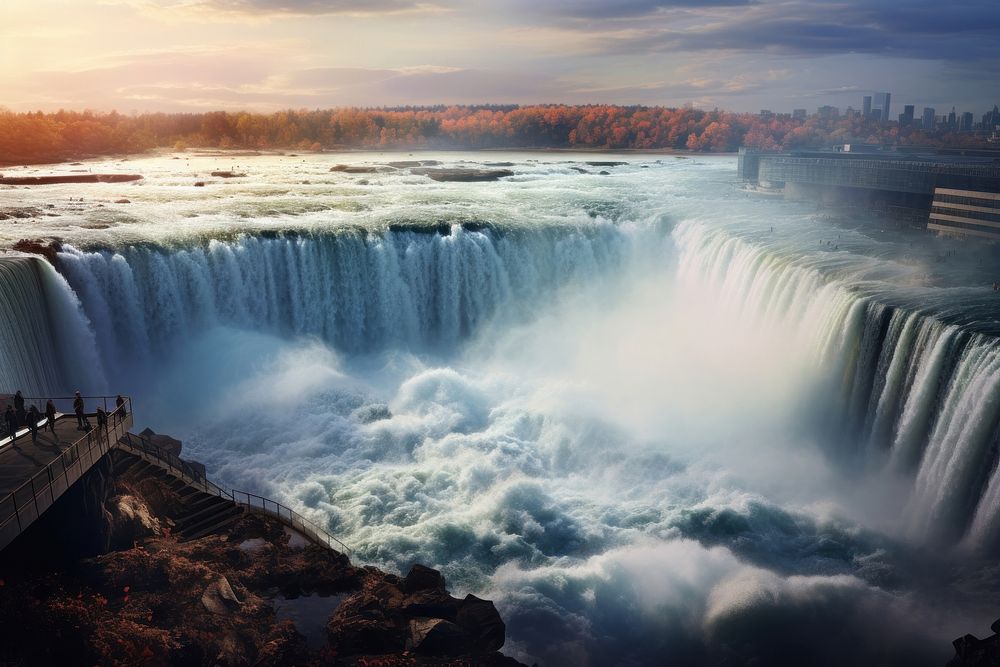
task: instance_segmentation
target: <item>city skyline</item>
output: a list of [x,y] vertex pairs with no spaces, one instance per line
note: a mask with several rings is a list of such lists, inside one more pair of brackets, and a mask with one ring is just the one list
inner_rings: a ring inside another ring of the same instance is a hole
[[1000,77],[1000,46],[994,38],[1000,22],[993,3],[974,0],[952,3],[944,12],[938,3],[846,0],[835,4],[802,0],[739,1],[645,0],[530,3],[524,0],[457,2],[453,0],[288,0],[278,3],[265,0],[9,0],[0,7],[0,22],[6,29],[0,48],[0,105],[17,111],[69,108],[128,111],[269,110],[350,106],[487,103],[611,103],[701,107],[750,112],[853,105],[864,95],[890,89],[894,103],[984,112],[996,102]]

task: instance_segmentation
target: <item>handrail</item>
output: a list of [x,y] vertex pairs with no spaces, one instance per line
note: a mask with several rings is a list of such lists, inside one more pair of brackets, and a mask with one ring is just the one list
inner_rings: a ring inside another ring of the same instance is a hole
[[[0,510],[7,508],[7,515],[0,514],[0,548],[4,547],[25,529],[49,507],[77,480],[111,449],[118,437],[127,432],[131,419],[131,399],[127,398],[123,406],[108,415],[108,422],[102,430],[98,425],[93,427],[18,487],[0,499]],[[62,414],[58,419],[65,419],[71,415]],[[16,523],[16,532],[12,532],[12,523]],[[83,466],[85,458],[90,462]],[[19,497],[25,501],[19,504]]]
[[[168,472],[180,478],[186,483],[210,495],[214,495],[256,512],[270,516],[332,550],[351,554],[352,550],[326,530],[287,506],[259,495],[230,489],[210,481],[206,475],[184,460],[141,436],[129,433],[132,411],[131,397],[124,397],[125,404],[108,414],[108,425],[102,430],[95,426],[64,450],[52,461],[7,495],[0,499],[0,512],[10,503],[9,515],[0,515],[0,549],[4,548],[102,457],[114,448],[120,448],[141,455],[151,462],[166,466]],[[9,531],[12,521],[18,526],[15,534]],[[72,414],[60,414],[56,420],[71,418]],[[90,396],[84,399],[106,399],[110,396]],[[68,400],[76,397],[54,397],[50,400]],[[84,456],[89,459],[89,465],[83,466]],[[24,400],[43,400],[35,396]],[[19,495],[25,501],[19,504]]]
[[274,517],[286,525],[307,535],[317,542],[323,544],[332,550],[353,553],[350,548],[327,531],[296,511],[274,500],[252,493],[231,489],[213,482],[181,458],[151,442],[146,437],[126,432],[119,443],[120,446],[127,444],[128,449],[148,454],[167,466],[169,472],[181,478],[187,483],[204,492],[230,501],[254,511]]

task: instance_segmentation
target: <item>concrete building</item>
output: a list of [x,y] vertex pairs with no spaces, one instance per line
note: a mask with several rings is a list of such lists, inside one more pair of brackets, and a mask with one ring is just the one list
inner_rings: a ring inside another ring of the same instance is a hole
[[927,228],[949,235],[973,236],[995,240],[1000,240],[1000,193],[936,187]]
[[976,151],[965,149],[900,148],[889,150],[878,147],[858,152],[852,144],[850,151],[795,151],[788,153],[766,153],[740,148],[738,171],[743,180],[791,199],[802,199],[872,211],[915,227],[980,238],[1000,237],[1000,151]]
[[872,116],[872,96],[863,96],[863,118],[868,119]]

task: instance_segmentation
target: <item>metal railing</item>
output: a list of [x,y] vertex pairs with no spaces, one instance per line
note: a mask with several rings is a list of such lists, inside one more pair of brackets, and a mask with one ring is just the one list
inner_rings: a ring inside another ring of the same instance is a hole
[[143,436],[126,433],[117,444],[123,449],[138,455],[151,463],[159,465],[167,471],[202,492],[222,498],[255,512],[275,518],[285,525],[306,535],[315,542],[333,550],[351,554],[352,550],[327,531],[294,510],[274,500],[248,492],[231,489],[208,480],[207,476],[194,466],[151,442]]
[[[331,550],[352,553],[351,549],[328,532],[292,509],[273,500],[252,493],[230,489],[210,481],[202,470],[141,436],[129,432],[132,422],[132,403],[130,397],[124,397],[125,403],[108,414],[108,422],[104,430],[96,425],[20,486],[0,500],[0,550],[5,548],[106,454],[117,448],[135,455],[159,467],[200,491],[232,502],[254,512],[272,517]],[[86,396],[85,401],[102,400],[107,407],[110,396]],[[75,414],[58,414],[57,420],[73,419]],[[53,401],[73,401],[76,397],[56,397]],[[25,397],[25,401],[51,400]]]
[[[106,428],[100,428],[95,424],[86,434],[65,449],[53,460],[0,500],[0,551],[8,545],[29,526],[112,448],[120,437],[126,433],[131,425],[131,400],[126,398],[125,405],[109,414]],[[57,421],[75,417],[63,413],[57,417]]]

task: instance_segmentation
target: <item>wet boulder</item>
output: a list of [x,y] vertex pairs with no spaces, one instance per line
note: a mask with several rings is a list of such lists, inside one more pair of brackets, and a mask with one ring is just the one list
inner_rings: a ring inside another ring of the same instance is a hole
[[446,620],[437,618],[419,618],[409,621],[409,637],[407,643],[414,651],[422,654],[439,656],[462,655],[474,652],[475,647],[473,638],[462,628],[456,624]]
[[505,624],[492,601],[484,600],[470,594],[460,603],[455,620],[457,624],[467,632],[472,639],[476,652],[490,652],[499,650],[505,643],[506,633]]
[[445,591],[445,580],[439,571],[419,564],[414,564],[402,582],[402,590],[406,593],[413,593],[419,591]]

